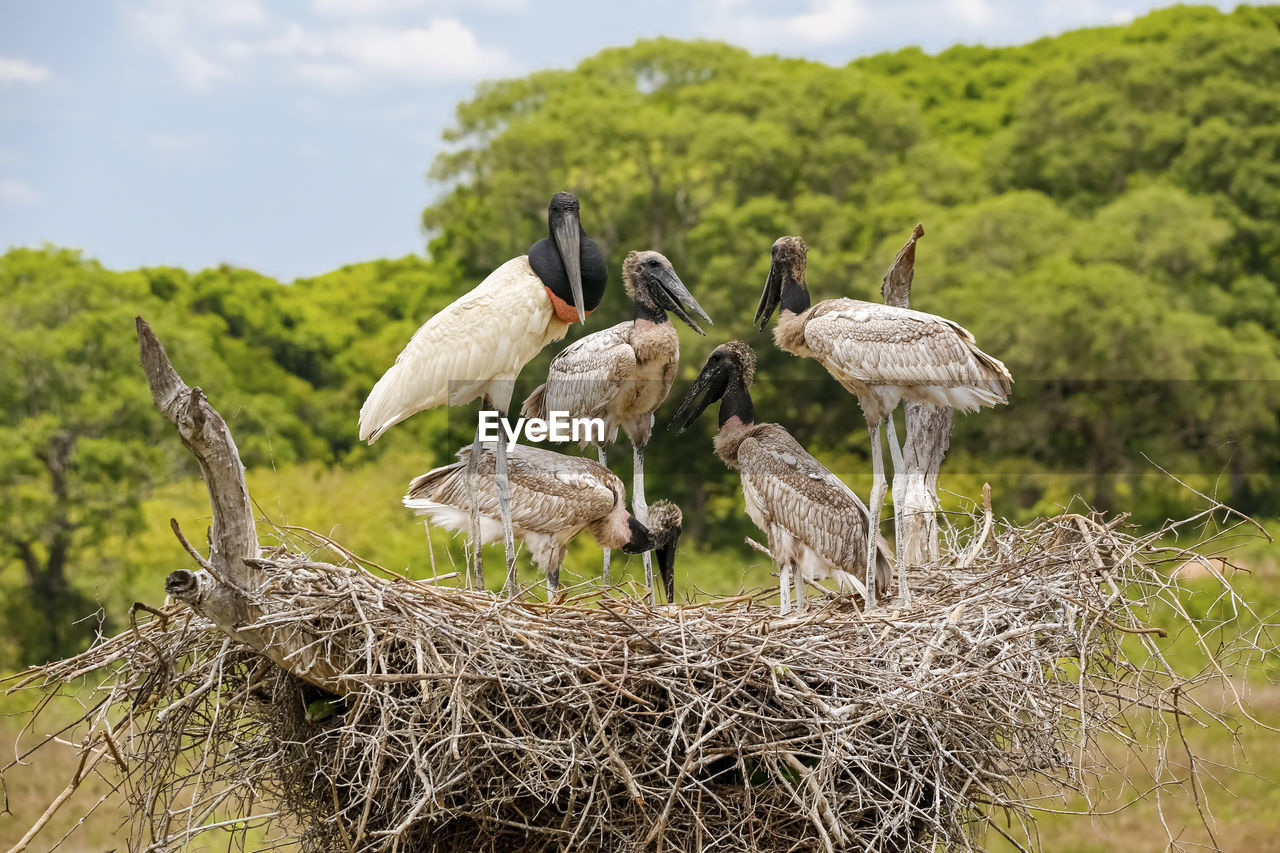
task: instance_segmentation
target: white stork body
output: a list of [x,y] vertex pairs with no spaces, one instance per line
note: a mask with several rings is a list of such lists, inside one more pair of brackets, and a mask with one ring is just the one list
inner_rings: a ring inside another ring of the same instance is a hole
[[523,367],[549,343],[563,338],[571,324],[557,315],[544,284],[533,271],[525,254],[503,264],[470,292],[457,299],[422,325],[391,367],[376,384],[362,407],[359,422],[361,440],[376,441],[387,428],[422,410],[443,404],[463,405],[483,396],[502,412],[508,411],[514,382]]
[[[882,423],[888,425],[890,450],[895,470],[899,470],[903,460],[891,414],[902,399],[969,412],[1007,402],[1013,380],[1003,363],[979,349],[969,331],[949,319],[913,310],[846,298],[831,299],[811,305],[805,278],[807,249],[799,237],[782,237],[773,246],[773,261],[755,320],[762,327],[779,303],[781,308],[774,332],[775,344],[784,351],[818,361],[857,399],[866,418],[872,439],[873,489],[869,503],[872,523],[877,529],[886,489],[880,435]],[[910,598],[902,565],[898,567],[899,595],[905,604]],[[869,604],[874,607],[876,590],[870,590]],[[895,529],[899,509],[895,500]]]
[[[569,192],[555,193],[548,208],[548,237],[533,243],[528,253],[503,264],[477,287],[425,322],[371,392],[360,412],[359,436],[372,443],[388,428],[417,412],[445,403],[460,405],[483,396],[505,416],[509,410],[515,379],[524,365],[548,343],[564,336],[571,322],[584,320],[599,305],[607,279],[607,267],[597,244],[581,229],[578,200]],[[498,440],[496,451],[496,478],[504,530],[508,594],[515,595],[514,533],[511,528],[505,442]],[[472,514],[474,581],[484,587],[478,515]],[[476,460],[481,436],[478,424],[474,446]]]

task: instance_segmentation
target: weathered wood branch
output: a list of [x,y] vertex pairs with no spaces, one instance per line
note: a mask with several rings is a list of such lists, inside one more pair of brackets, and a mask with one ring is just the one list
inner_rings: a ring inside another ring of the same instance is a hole
[[216,624],[224,633],[258,652],[283,669],[315,685],[336,693],[346,692],[345,666],[328,658],[311,637],[292,625],[287,629],[274,627],[261,593],[270,576],[260,558],[260,548],[242,460],[226,422],[197,387],[188,386],[172,366],[166,352],[148,324],[139,316],[136,320],[141,363],[157,407],[176,428],[180,439],[198,462],[211,500],[210,554],[207,562],[179,536],[202,570],[175,570],[165,580],[165,593]]
[[[939,469],[949,445],[954,413],[951,408],[938,408],[907,400],[904,404],[905,428],[902,470],[894,473],[892,492],[895,507],[901,518],[902,555],[906,564],[917,565],[937,558],[939,551],[937,519],[937,479]],[[922,225],[917,224],[908,240],[883,278],[882,295],[886,304],[908,309],[914,274],[916,243],[925,234]]]
[[138,316],[136,320],[142,365],[156,405],[177,430],[179,437],[198,462],[209,492],[213,519],[210,534],[210,562],[227,581],[248,592],[258,588],[256,571],[243,560],[259,556],[259,547],[253,510],[245,479],[245,470],[230,431],[222,417],[208,402],[200,388],[186,385],[171,364],[166,352],[145,320]]

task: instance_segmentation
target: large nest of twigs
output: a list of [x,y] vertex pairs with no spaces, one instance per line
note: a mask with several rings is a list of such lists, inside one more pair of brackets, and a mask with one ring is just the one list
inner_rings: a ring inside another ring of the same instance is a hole
[[[1158,545],[1169,531],[1138,537],[1094,518],[1068,514],[1024,527],[976,524],[939,564],[912,572],[913,606],[865,614],[848,598],[829,598],[786,618],[752,595],[667,609],[612,598],[559,606],[522,602],[371,574],[281,549],[260,563],[275,578],[259,601],[272,622],[308,639],[308,654],[350,661],[339,702],[240,645],[186,607],[174,606],[75,658],[32,673],[27,685],[58,686],[95,671],[104,676],[87,716],[86,760],[103,758],[132,805],[134,849],[179,849],[202,832],[265,823],[270,838],[320,851],[936,850],[981,848],[992,826],[1031,819],[1038,798],[1088,787],[1104,756],[1095,742],[1164,720],[1159,751],[1185,712],[1201,713],[1187,691],[1213,667],[1188,681],[1164,664],[1148,614],[1158,606],[1182,612],[1168,567],[1187,560],[1187,552]],[[1223,579],[1225,600],[1243,607]]]

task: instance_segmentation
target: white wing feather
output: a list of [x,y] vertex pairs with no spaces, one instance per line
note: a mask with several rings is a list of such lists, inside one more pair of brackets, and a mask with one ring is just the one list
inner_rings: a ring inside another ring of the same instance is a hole
[[374,387],[361,409],[359,420],[360,438],[371,443],[391,426],[417,412],[445,403],[460,406],[480,396],[494,380],[515,380],[523,366],[552,341],[563,337],[569,325],[556,317],[544,286],[523,255],[500,266],[481,284],[430,318],[416,333],[394,363]]

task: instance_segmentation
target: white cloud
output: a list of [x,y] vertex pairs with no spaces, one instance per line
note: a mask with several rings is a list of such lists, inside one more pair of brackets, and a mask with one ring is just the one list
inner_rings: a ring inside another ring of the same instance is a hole
[[[294,21],[271,21],[255,0],[238,0],[225,4],[193,4],[192,0],[170,3],[149,0],[128,10],[135,31],[158,48],[183,83],[196,92],[204,92],[220,81],[287,77],[327,90],[354,88],[381,79],[397,79],[413,83],[500,76],[515,68],[508,54],[500,48],[483,46],[469,28],[453,17],[436,17],[419,26],[390,26],[357,21],[324,23],[313,27]],[[345,5],[371,9],[405,7],[419,0],[370,0],[362,5],[350,0],[316,0],[335,9]]]
[[0,178],[0,204],[8,206],[28,206],[39,204],[42,200],[41,194],[29,184],[19,179],[13,178]]
[[[363,19],[384,18],[418,10],[427,5],[427,0],[313,0],[312,7],[317,14],[327,17],[353,19]],[[529,9],[529,0],[432,0],[430,5],[435,9],[459,7],[472,11],[519,12]]]
[[985,0],[945,0],[945,6],[946,12],[951,18],[971,27],[977,27],[988,23],[992,16],[992,9]]
[[431,21],[426,28],[397,29],[382,27],[352,27],[333,33],[330,42],[332,53],[359,68],[376,73],[423,79],[462,78],[499,75],[511,67],[510,59],[502,49],[481,47],[473,32],[454,18],[440,18]]
[[42,82],[50,76],[50,70],[43,66],[35,64],[19,58],[0,56],[0,84],[7,83],[35,83]]
[[751,12],[742,0],[717,0],[712,25],[720,36],[749,47],[817,46],[834,44],[848,39],[869,20],[869,13],[862,0],[810,0],[807,10],[788,15],[769,16]]
[[377,17],[413,9],[420,7],[425,0],[314,0],[313,7],[318,14],[326,16],[351,18],[358,17]]

